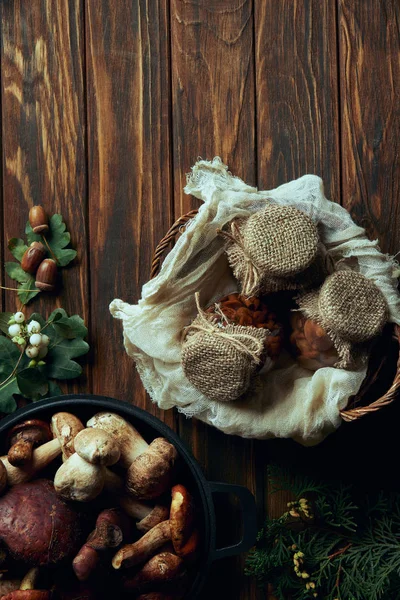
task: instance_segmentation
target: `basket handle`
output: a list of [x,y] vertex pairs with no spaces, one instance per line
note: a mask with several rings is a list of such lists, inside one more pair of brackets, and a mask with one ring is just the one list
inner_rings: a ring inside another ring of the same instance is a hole
[[195,209],[180,217],[175,222],[162,239],[157,246],[155,252],[154,252],[152,261],[150,279],[153,279],[158,273],[160,269],[161,265],[161,261],[164,254],[168,246],[175,240],[176,236],[180,233],[182,228],[186,223],[197,215],[199,209]]
[[[341,410],[340,415],[345,422],[352,422],[370,413],[373,413],[390,404],[396,399],[400,388],[400,328],[397,324],[394,329],[396,338],[399,344],[399,356],[397,364],[396,373],[393,383],[388,392],[368,406]],[[198,209],[195,209],[178,218],[157,246],[152,259],[151,272],[150,279],[154,278],[160,270],[162,258],[168,246],[175,240],[176,236],[180,233],[183,226],[198,214]],[[356,396],[354,402],[356,405],[358,397]]]
[[[395,324],[394,333],[395,331],[395,336],[399,344],[399,357],[397,362],[396,373],[393,383],[388,392],[368,406],[356,408],[341,410],[340,415],[345,422],[352,422],[370,413],[375,412],[392,403],[397,397],[400,387],[400,327]],[[357,396],[354,401],[357,402]]]

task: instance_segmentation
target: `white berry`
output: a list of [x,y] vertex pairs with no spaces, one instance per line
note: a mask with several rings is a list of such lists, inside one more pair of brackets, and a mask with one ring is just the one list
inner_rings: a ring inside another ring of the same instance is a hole
[[42,338],[41,334],[35,333],[31,335],[29,341],[32,346],[40,346],[42,342]]
[[21,313],[20,311],[18,312],[17,312],[13,315],[16,323],[19,324],[23,323],[25,320],[25,316],[22,311]]
[[47,355],[48,351],[48,348],[43,346],[39,348],[38,358],[42,359],[43,358]]
[[19,335],[21,331],[21,326],[18,324],[13,324],[8,328],[8,332],[10,336],[14,337]]
[[41,334],[41,345],[46,347],[47,346],[48,346],[50,342],[50,338],[45,334]]
[[33,320],[31,320],[27,327],[28,331],[29,334],[40,333],[41,327],[39,323],[37,321]]
[[28,346],[26,350],[25,351],[26,355],[30,358],[35,358],[38,356],[39,352],[39,348],[35,346]]

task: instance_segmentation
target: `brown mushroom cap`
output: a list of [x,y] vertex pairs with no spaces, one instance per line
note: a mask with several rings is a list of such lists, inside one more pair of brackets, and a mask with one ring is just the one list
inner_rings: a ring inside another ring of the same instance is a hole
[[85,460],[91,464],[109,466],[113,465],[118,462],[120,455],[120,450],[118,445],[112,436],[104,430],[99,429],[87,428],[79,432],[76,436],[74,442],[75,452]]
[[47,442],[52,439],[52,435],[49,424],[41,420],[34,419],[25,421],[14,426],[10,431],[8,435],[9,444],[10,448],[8,454],[8,461],[14,466],[22,466],[28,463],[32,460],[33,449]]
[[73,414],[65,412],[59,412],[52,416],[51,423],[51,430],[55,438],[57,438],[61,445],[63,458],[64,462],[75,452],[74,445],[74,439],[79,432],[84,429],[84,426],[80,420]]
[[150,445],[147,451],[137,457],[128,469],[126,482],[127,490],[139,499],[152,499],[158,497],[167,490],[170,485],[173,466],[178,454],[174,446],[168,442],[165,438],[156,438]]
[[13,558],[37,566],[55,564],[75,554],[81,543],[82,534],[81,517],[74,509],[57,496],[52,481],[43,479],[14,486],[0,499],[0,536]]
[[167,584],[176,580],[184,574],[184,564],[181,558],[169,552],[164,552],[155,556],[146,563],[138,573],[132,577],[124,580],[124,588],[129,591],[139,590],[146,587],[150,584],[155,587],[161,584]]

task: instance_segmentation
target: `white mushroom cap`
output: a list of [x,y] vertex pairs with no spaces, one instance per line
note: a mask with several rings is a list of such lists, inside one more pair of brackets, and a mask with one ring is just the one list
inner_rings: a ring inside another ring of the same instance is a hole
[[75,452],[82,458],[91,464],[108,466],[113,465],[120,459],[120,450],[118,445],[112,436],[105,431],[98,429],[93,429],[89,428],[83,430],[76,435],[74,442]]
[[120,449],[121,455],[120,462],[121,466],[128,468],[137,457],[148,449],[148,445],[136,429],[124,419],[117,414],[109,412],[101,412],[92,417],[87,423],[87,427],[101,429],[109,433],[117,443]]
[[57,493],[65,499],[86,502],[90,501],[97,497],[102,491],[104,486],[105,476],[104,472],[105,467],[93,465],[87,462],[75,452],[58,470],[55,475],[54,482],[54,486]]
[[84,429],[84,426],[80,420],[73,414],[65,412],[59,412],[52,416],[51,423],[51,429],[54,437],[56,437],[60,443],[62,450],[63,461],[65,461],[75,452],[74,447],[74,439],[79,432]]

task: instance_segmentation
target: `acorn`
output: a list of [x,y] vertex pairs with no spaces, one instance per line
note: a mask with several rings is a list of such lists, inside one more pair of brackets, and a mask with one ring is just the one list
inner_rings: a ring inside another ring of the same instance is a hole
[[32,242],[23,255],[21,261],[21,267],[26,273],[34,274],[42,261],[45,258],[46,252],[44,245],[39,242]]
[[56,288],[57,278],[57,265],[53,259],[49,259],[49,258],[42,261],[37,271],[36,276],[35,286],[42,291],[52,291]]
[[29,222],[31,226],[34,233],[39,234],[43,234],[49,231],[49,227],[48,222],[48,218],[47,214],[42,206],[36,205],[31,208],[29,212]]

